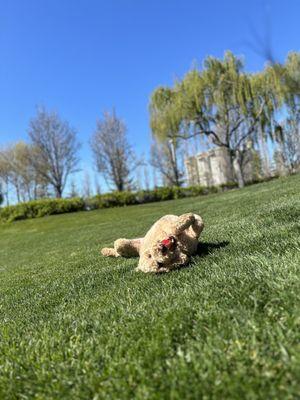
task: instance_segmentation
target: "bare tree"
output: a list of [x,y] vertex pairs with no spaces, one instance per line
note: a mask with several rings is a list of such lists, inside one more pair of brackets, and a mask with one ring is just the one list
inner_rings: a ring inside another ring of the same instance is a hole
[[96,130],[92,137],[90,142],[97,169],[103,176],[107,183],[113,186],[116,190],[121,191],[132,188],[133,184],[133,179],[132,174],[139,163],[135,156],[132,148],[127,139],[126,135],[127,129],[125,123],[116,115],[115,111],[110,112],[104,112],[102,119],[98,120]]
[[172,186],[181,186],[183,182],[183,172],[180,166],[178,154],[179,147],[178,145],[178,141],[167,140],[162,142],[155,140],[152,145],[151,150],[151,157],[150,162],[153,167],[160,173],[163,179],[164,184]]
[[150,184],[149,169],[149,165],[144,165],[143,171],[144,175],[144,186],[146,190],[149,190],[150,188]]
[[78,171],[77,167],[78,163],[78,151],[80,146],[77,140],[75,130],[70,126],[68,122],[62,120],[56,112],[49,112],[43,109],[38,109],[36,117],[30,120],[29,135],[33,145],[36,149],[36,154],[32,159],[32,164],[38,172],[54,189],[56,197],[61,197],[68,178],[70,174]]
[[101,190],[100,183],[99,183],[97,175],[95,173],[94,178],[94,186],[96,195],[100,195],[101,194]]
[[136,168],[135,173],[135,183],[136,189],[140,191],[141,190],[143,189],[142,176],[142,171],[141,167],[137,167],[139,168]]
[[83,195],[86,199],[87,198],[91,197],[92,193],[90,177],[88,172],[87,169],[84,173],[82,189],[83,193]]
[[0,177],[1,191],[3,195],[3,197],[5,197],[7,207],[9,204],[9,168],[8,164],[4,158],[0,157]]
[[151,173],[152,171],[153,187],[156,188],[158,187],[158,181],[157,170],[156,168],[152,166],[152,170]]
[[32,146],[21,141],[10,145],[0,151],[0,174],[2,177],[2,181],[6,181],[6,187],[8,187],[8,183],[11,189],[14,189],[14,194],[11,190],[11,194],[16,197],[17,202],[24,201],[28,201],[39,197],[43,197],[42,193],[45,192],[47,184],[34,167],[31,159],[36,158],[37,150]]
[[75,181],[73,179],[70,184],[70,188],[69,197],[71,198],[78,197],[78,193]]
[[35,181],[35,172],[30,162],[30,154],[32,150],[30,146],[23,142],[18,142],[7,147],[0,152],[0,156],[2,163],[6,163],[7,167],[8,174],[8,178],[9,182],[14,189],[17,200],[19,202],[21,201],[32,200],[33,194],[33,189]]

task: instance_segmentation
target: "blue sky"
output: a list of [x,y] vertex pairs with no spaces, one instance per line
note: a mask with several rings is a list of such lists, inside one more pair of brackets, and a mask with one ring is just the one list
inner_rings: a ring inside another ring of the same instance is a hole
[[229,49],[238,54],[245,56],[247,69],[253,71],[261,69],[265,60],[250,49],[246,42],[253,39],[253,29],[264,36],[269,22],[275,56],[280,60],[284,59],[289,50],[299,50],[300,24],[300,0],[250,0],[213,0],[209,1],[195,0],[51,0],[2,0],[0,6],[0,144],[27,138],[28,121],[35,113],[36,105],[44,105],[48,108],[56,110],[76,128],[83,146],[81,152],[82,168],[91,170],[92,161],[88,140],[95,128],[96,119],[101,116],[102,111],[115,107],[117,112],[127,122],[129,139],[138,153],[147,156],[151,137],[149,127],[148,105],[151,92],[159,85],[171,84],[176,77],[181,77],[196,60],[200,64],[207,55],[222,56],[225,50]]

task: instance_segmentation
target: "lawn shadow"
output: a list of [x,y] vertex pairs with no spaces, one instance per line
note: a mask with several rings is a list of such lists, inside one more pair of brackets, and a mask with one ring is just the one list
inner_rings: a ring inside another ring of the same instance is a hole
[[192,258],[188,264],[179,266],[174,270],[180,270],[193,267],[197,264],[195,260],[199,257],[202,258],[215,252],[229,245],[231,243],[228,241],[223,241],[221,242],[215,242],[217,243],[209,242],[201,242],[199,243],[197,248],[197,252]]
[[221,242],[215,242],[217,243],[209,242],[199,242],[197,250],[196,256],[203,257],[204,257],[213,253],[218,250],[223,248],[229,245],[230,242],[228,241],[223,241]]

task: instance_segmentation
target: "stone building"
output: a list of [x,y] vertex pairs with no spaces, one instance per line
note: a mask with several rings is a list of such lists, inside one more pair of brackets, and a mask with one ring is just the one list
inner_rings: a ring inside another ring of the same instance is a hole
[[[188,185],[199,185],[207,187],[211,186],[215,186],[235,182],[235,177],[228,150],[224,147],[216,147],[206,152],[200,153],[185,160],[185,164],[188,181]],[[260,166],[256,165],[259,158],[259,153],[252,149],[248,149],[244,154],[244,160],[243,173],[245,181],[248,182],[261,177]]]

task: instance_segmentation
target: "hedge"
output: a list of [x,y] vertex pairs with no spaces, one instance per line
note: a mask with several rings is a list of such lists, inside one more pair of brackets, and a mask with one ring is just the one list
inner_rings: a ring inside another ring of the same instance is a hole
[[215,187],[207,188],[199,186],[194,186],[185,188],[175,187],[163,187],[152,190],[145,190],[134,192],[114,192],[95,196],[85,200],[87,210],[107,208],[124,206],[138,204],[143,204],[148,203],[182,198],[187,197],[192,197],[210,193],[214,193],[223,189]]
[[145,190],[134,192],[114,192],[101,195],[97,195],[86,199],[79,198],[63,199],[42,199],[5,207],[0,209],[0,222],[10,222],[24,219],[41,217],[49,215],[80,211],[85,211],[138,204],[142,204],[188,197],[193,197],[226,190],[237,186],[232,184],[224,186],[214,187],[189,186],[191,187],[163,187],[152,190]]
[[0,221],[5,222],[10,222],[24,219],[42,217],[48,215],[59,214],[78,211],[83,211],[85,208],[85,203],[83,199],[79,198],[73,198],[71,199],[42,199],[5,207],[0,209]]

